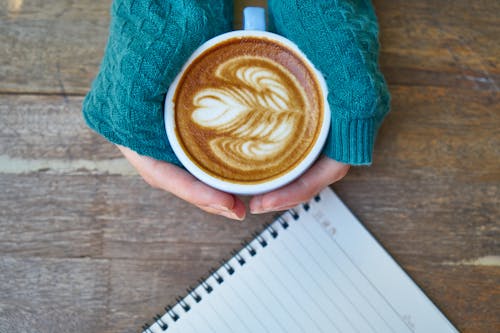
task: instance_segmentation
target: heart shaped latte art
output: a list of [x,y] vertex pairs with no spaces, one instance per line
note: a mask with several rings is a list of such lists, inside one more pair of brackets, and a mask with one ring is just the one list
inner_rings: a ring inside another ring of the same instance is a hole
[[241,170],[250,169],[259,164],[263,165],[271,161],[278,162],[284,151],[297,144],[303,130],[302,124],[307,103],[304,90],[291,73],[283,66],[265,58],[253,56],[241,56],[226,61],[218,66],[215,73],[216,77],[226,83],[217,87],[207,87],[196,93],[193,99],[194,109],[191,116],[192,121],[199,126],[217,134],[210,139],[209,146],[213,150],[213,155],[222,160],[228,165]]

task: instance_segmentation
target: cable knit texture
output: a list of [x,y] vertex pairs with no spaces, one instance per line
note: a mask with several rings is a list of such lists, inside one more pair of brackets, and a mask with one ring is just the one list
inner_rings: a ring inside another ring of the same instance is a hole
[[196,48],[208,39],[232,29],[232,0],[224,0],[204,1],[200,0],[114,0],[111,9],[111,21],[108,42],[98,75],[83,103],[83,115],[89,126],[112,142],[128,147],[141,154],[180,165],[168,142],[164,126],[163,106],[165,95],[169,86],[184,63]]
[[293,41],[301,48],[325,77],[329,91],[328,99],[332,114],[332,124],[330,134],[323,153],[335,160],[355,165],[371,164],[374,141],[378,129],[389,108],[390,98],[386,83],[379,69],[378,62],[379,45],[378,40],[378,26],[373,7],[369,1],[359,0],[269,0],[270,19],[274,30]]
[[[232,0],[115,0],[112,5],[109,38],[99,73],[83,103],[83,114],[89,126],[112,142],[126,146],[141,154],[180,165],[170,146],[164,129],[163,102],[169,85],[192,52],[207,39],[232,29]],[[374,11],[369,1],[357,0],[269,0],[270,21],[276,32],[292,40],[302,49],[325,76],[329,89],[329,102],[332,113],[332,128],[323,153],[335,160],[355,165],[371,164],[373,145],[377,130],[389,109],[389,96],[386,84],[378,66],[378,26]]]

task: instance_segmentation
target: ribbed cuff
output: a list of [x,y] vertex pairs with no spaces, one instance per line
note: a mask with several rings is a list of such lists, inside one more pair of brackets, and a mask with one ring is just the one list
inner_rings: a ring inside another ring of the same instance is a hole
[[375,122],[373,118],[354,120],[349,120],[333,118],[331,122],[331,127],[328,139],[324,148],[323,153],[334,160],[348,164],[355,165],[370,165],[372,162],[373,147],[376,133]]
[[160,124],[160,129],[164,132],[151,135],[149,139],[144,139],[137,135],[132,137],[127,133],[113,127],[108,118],[104,118],[108,113],[102,112],[95,106],[90,104],[89,100],[90,96],[88,94],[83,103],[83,117],[88,127],[105,138],[112,143],[128,147],[139,154],[147,156],[183,167],[170,146],[166,133],[163,129],[163,125]]

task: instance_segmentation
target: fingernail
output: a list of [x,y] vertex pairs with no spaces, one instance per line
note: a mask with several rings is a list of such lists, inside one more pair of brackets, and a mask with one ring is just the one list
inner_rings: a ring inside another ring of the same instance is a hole
[[270,207],[266,208],[262,208],[262,207],[258,210],[252,211],[252,214],[263,214],[271,212],[277,210],[277,209]]
[[231,211],[229,207],[221,206],[223,205],[214,204],[209,205],[210,208],[217,210],[221,212],[229,212]]
[[265,204],[263,199],[262,201],[262,198],[257,198],[254,205],[252,206],[251,211],[252,214],[262,214],[280,210],[281,207],[277,207],[273,205],[270,205],[269,200],[268,201],[267,199]]
[[277,206],[265,207],[261,207],[261,208],[258,212],[252,211],[252,213],[256,214],[260,214],[272,212],[282,211],[287,210],[295,206],[296,205],[285,205],[283,206]]
[[260,208],[259,209],[255,209],[251,210],[251,213],[254,214],[262,214],[267,213],[271,211],[272,211],[272,209],[268,209]]
[[262,198],[260,197],[255,197],[250,208],[250,212],[253,214],[257,214],[264,213],[262,205]]
[[244,218],[244,216],[240,217],[234,212],[230,211],[224,211],[226,212],[222,212],[219,214],[230,219],[242,221]]
[[235,211],[234,211],[230,208],[220,205],[214,204],[208,206],[208,207],[215,211],[211,212],[231,219],[236,220],[242,221],[245,217],[245,216],[244,212],[242,216],[238,216]]
[[281,206],[272,208],[272,211],[282,211],[287,210],[296,206],[297,205],[283,205],[285,206]]

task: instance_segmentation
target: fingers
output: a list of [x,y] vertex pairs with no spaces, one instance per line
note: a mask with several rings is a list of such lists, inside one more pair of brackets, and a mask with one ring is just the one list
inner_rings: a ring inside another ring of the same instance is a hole
[[308,201],[325,187],[343,178],[347,173],[349,169],[349,165],[335,161],[323,155],[310,169],[299,178],[293,182],[277,190],[261,195],[254,197],[250,202],[250,211],[255,214],[289,209],[301,203]]
[[232,219],[243,220],[246,213],[245,206],[239,198],[231,194],[217,190],[201,182],[184,170],[172,164],[154,159],[146,156],[140,155],[126,147],[117,146],[131,164],[136,168],[139,173],[147,183],[153,187],[167,191],[207,212],[224,216]]
[[184,170],[174,165],[162,162],[156,162],[152,172],[152,177],[154,181],[153,186],[167,191],[177,196],[182,199],[191,203],[208,212],[218,214],[233,219],[242,220],[245,216],[245,208],[243,204],[236,196],[217,190],[201,182]]
[[209,213],[220,215],[232,219],[236,220],[240,220],[240,221],[244,219],[246,215],[246,209],[244,203],[236,196],[234,200],[234,205],[231,210],[224,207],[220,207],[216,205],[215,206],[209,205],[211,206],[197,206],[201,209]]
[[[136,168],[145,181],[152,186],[169,192],[207,212],[224,216],[231,219],[244,220],[246,213],[245,205],[237,196],[217,190],[201,182],[184,170],[172,164],[141,155],[125,147],[119,146],[119,148],[132,165]],[[327,157],[323,156],[305,173],[295,181],[277,190],[252,198],[250,202],[250,209],[252,213],[261,213],[273,211],[286,210],[309,200],[326,186],[344,177],[349,169],[349,165],[335,161]]]

